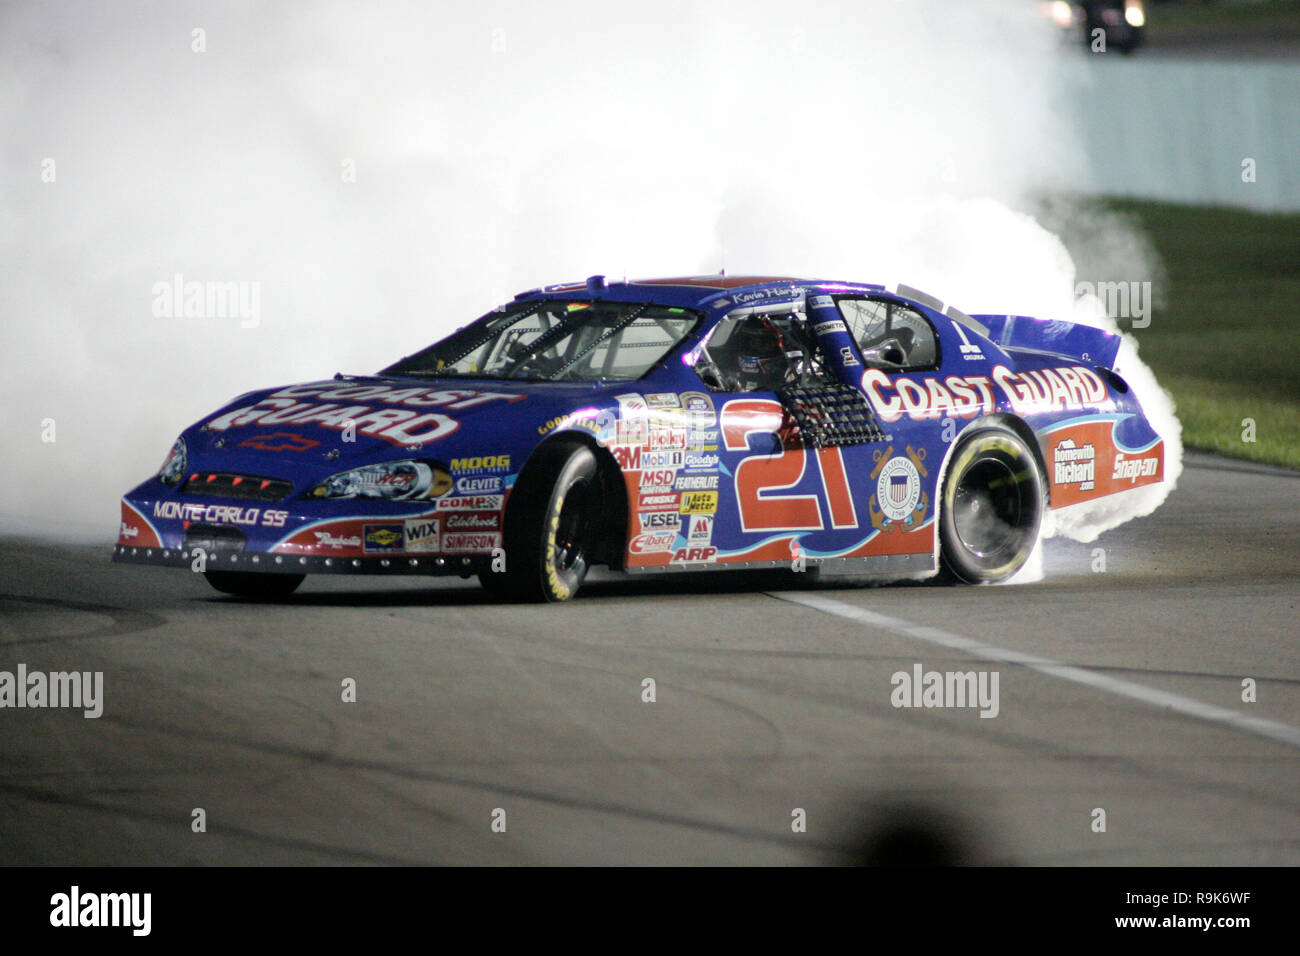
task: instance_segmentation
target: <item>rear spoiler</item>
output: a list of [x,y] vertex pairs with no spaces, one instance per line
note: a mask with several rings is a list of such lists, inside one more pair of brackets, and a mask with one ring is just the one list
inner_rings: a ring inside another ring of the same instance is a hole
[[1002,348],[1023,349],[1051,353],[1109,368],[1113,367],[1121,342],[1120,335],[1082,324],[1062,321],[1054,321],[1019,315],[994,315],[980,314],[972,317],[988,327],[987,337]]

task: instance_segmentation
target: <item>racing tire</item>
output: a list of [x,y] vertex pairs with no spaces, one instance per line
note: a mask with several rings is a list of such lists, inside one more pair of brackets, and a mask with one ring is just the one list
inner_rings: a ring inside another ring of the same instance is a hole
[[220,592],[253,599],[264,600],[285,597],[295,591],[305,578],[304,574],[290,574],[218,571],[211,570],[203,572],[210,585]]
[[505,570],[479,574],[483,587],[497,597],[530,602],[555,602],[567,600],[577,593],[587,573],[598,516],[596,509],[599,493],[598,462],[587,446],[568,442],[556,442],[540,448],[526,466],[511,493],[504,529]]
[[953,453],[943,482],[940,511],[941,570],[967,583],[999,582],[1010,578],[1026,563],[1036,544],[1046,502],[1044,480],[1033,452],[1017,434],[1003,427],[978,430],[963,439]]

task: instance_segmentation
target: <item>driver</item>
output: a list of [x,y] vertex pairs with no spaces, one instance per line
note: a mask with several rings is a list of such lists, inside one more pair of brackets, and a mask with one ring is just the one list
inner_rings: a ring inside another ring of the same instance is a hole
[[792,381],[796,376],[803,353],[794,342],[790,341],[789,329],[784,332],[770,316],[756,316],[746,321],[736,333],[735,350],[738,383],[740,391],[774,390]]

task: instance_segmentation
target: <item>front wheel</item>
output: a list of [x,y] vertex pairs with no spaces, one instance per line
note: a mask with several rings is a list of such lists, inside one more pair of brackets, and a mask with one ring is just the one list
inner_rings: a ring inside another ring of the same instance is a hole
[[285,574],[250,572],[204,571],[205,578],[217,591],[247,598],[263,600],[288,596],[306,579],[304,574]]
[[479,574],[481,584],[494,595],[528,601],[564,601],[575,595],[585,577],[599,519],[598,463],[588,447],[570,442],[557,442],[539,449],[512,490],[506,516],[504,537],[505,569]]
[[954,452],[943,483],[940,516],[941,555],[944,568],[957,577],[970,583],[995,582],[1009,578],[1025,564],[1036,543],[1045,505],[1044,481],[1033,453],[1019,436],[1003,427],[979,430],[964,439]]

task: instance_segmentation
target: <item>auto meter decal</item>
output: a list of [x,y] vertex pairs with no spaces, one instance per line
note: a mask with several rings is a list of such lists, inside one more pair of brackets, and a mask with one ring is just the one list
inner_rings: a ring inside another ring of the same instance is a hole
[[1059,508],[1162,481],[1164,476],[1164,444],[1160,439],[1144,447],[1127,447],[1116,438],[1115,431],[1124,420],[1121,416],[1100,416],[1095,418],[1073,419],[1044,431],[1041,439],[1048,476],[1052,507]]

